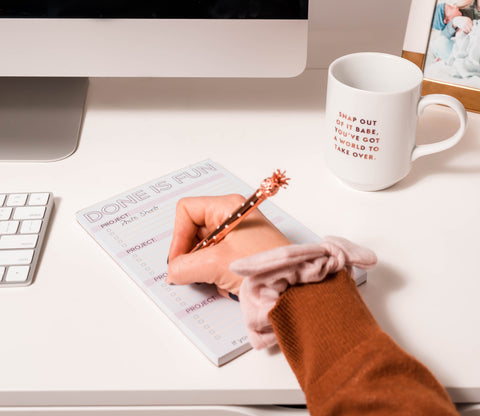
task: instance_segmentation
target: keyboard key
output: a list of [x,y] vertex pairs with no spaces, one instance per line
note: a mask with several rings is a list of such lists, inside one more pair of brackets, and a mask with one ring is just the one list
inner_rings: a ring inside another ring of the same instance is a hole
[[17,265],[27,265],[31,263],[33,257],[34,251],[33,249],[27,249],[23,250],[0,250],[0,265],[4,266]]
[[19,221],[0,221],[0,235],[10,234],[14,234],[17,233],[18,227],[19,225]]
[[48,201],[49,197],[49,193],[32,193],[30,196],[28,203],[29,206],[44,205],[46,205]]
[[36,273],[37,263],[41,253],[43,242],[54,203],[53,194],[46,192],[25,193],[17,192],[0,194],[0,291],[10,287],[26,286],[32,283]]
[[39,233],[42,224],[42,220],[24,220],[26,221],[22,221],[20,232],[22,234],[30,234],[30,233],[34,234]]
[[26,202],[28,195],[29,194],[23,193],[21,194],[10,194],[7,199],[6,206],[24,206]]
[[5,208],[0,208],[0,220],[8,220],[10,217],[12,210],[12,208],[4,207]]
[[45,206],[33,206],[31,207],[17,207],[13,215],[13,220],[26,220],[43,219],[46,208]]
[[10,266],[5,277],[5,282],[24,282],[27,280],[30,267],[28,266]]
[[0,249],[7,249],[28,248],[33,248],[36,246],[38,235],[34,234],[27,234],[23,235],[5,235],[0,237]]

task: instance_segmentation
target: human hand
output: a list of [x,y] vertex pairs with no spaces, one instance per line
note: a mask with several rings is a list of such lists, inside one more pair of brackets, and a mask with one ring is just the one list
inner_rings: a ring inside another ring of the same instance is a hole
[[192,197],[180,199],[177,205],[173,236],[169,252],[169,261],[167,282],[177,284],[206,283],[215,284],[220,294],[227,297],[229,293],[236,295],[244,278],[229,271],[230,262],[241,258],[291,243],[277,228],[275,228],[257,208],[220,242],[190,254],[191,249],[211,232],[246,199],[239,195],[232,194],[224,196],[210,197]]
[[458,28],[467,34],[471,31],[473,27],[473,23],[471,19],[469,17],[465,16],[457,16],[452,19],[452,23],[454,27]]

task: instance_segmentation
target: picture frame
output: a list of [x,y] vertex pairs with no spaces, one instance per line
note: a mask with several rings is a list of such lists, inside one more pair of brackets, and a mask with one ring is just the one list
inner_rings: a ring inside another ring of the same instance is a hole
[[[422,89],[422,95],[438,93],[451,95],[460,100],[467,110],[480,113],[480,20],[475,19],[480,15],[480,0],[462,0],[412,0],[405,34],[402,57],[418,65],[424,74],[424,79]],[[468,17],[472,23],[469,31],[468,19],[462,17]],[[461,16],[463,19],[454,19]]]

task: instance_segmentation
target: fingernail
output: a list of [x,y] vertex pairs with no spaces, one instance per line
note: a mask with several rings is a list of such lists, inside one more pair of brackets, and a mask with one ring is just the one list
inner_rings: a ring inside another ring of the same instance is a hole
[[230,292],[228,294],[231,299],[235,301],[239,302],[239,300],[238,296]]

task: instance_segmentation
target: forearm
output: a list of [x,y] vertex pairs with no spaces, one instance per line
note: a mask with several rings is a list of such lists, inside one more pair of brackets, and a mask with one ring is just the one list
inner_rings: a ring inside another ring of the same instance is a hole
[[444,389],[425,367],[398,347],[379,327],[361,298],[355,284],[346,272],[342,271],[320,283],[292,287],[282,294],[276,305],[269,314],[279,343],[306,395],[308,407],[312,415],[326,415],[330,414],[357,415],[370,413],[390,415],[395,414],[457,414],[454,407]]
[[455,35],[458,28],[454,27],[453,23],[451,22],[449,22],[441,32],[442,35],[448,39],[452,38]]

